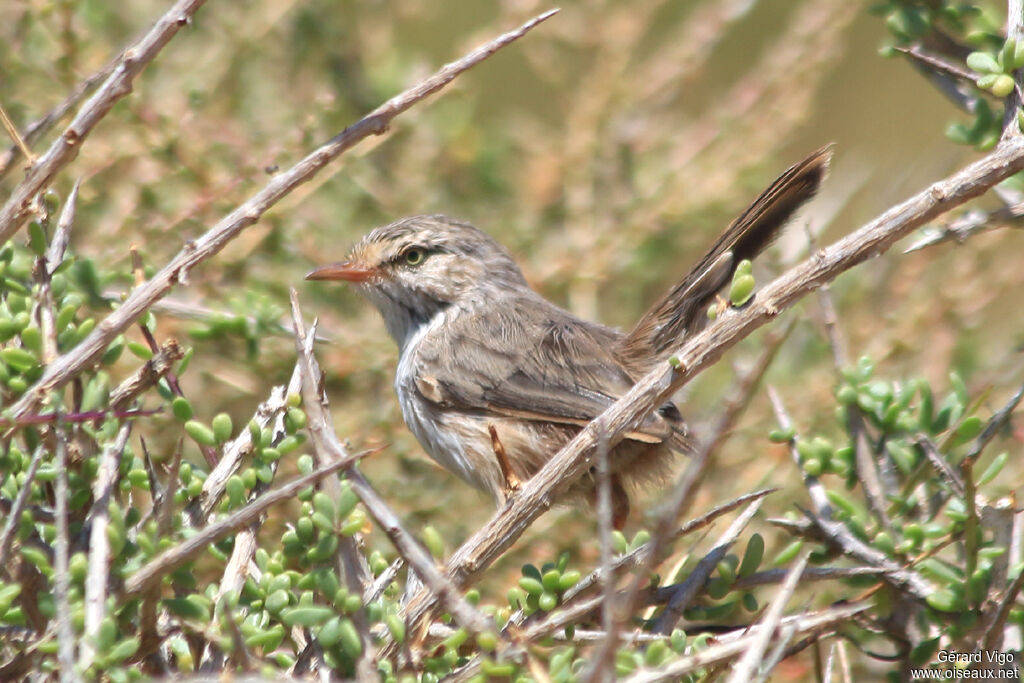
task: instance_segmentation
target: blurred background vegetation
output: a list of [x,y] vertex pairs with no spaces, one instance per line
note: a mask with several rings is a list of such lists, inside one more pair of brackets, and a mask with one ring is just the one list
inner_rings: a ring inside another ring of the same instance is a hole
[[[288,286],[297,286],[306,312],[320,315],[325,341],[317,351],[328,374],[336,427],[356,447],[390,444],[362,470],[412,525],[435,524],[453,548],[491,514],[491,502],[431,464],[404,425],[390,385],[397,352],[372,308],[345,287],[302,282],[309,268],[340,257],[369,228],[414,213],[444,213],[475,223],[508,246],[537,290],[581,316],[628,328],[775,175],[819,146],[836,143],[833,171],[823,191],[756,270],[762,282],[808,253],[808,230],[824,245],[973,158],[975,151],[949,142],[942,132],[962,115],[901,58],[878,55],[891,35],[866,3],[847,0],[565,1],[559,16],[458,80],[452,89],[405,115],[387,135],[363,143],[272,211],[157,308],[157,340],[175,337],[196,350],[182,388],[208,415],[227,410],[243,425],[272,384],[286,382],[294,364],[294,344],[284,323]],[[247,0],[210,4],[142,75],[134,90],[100,126],[56,188],[64,197],[74,176],[83,179],[73,250],[96,263],[99,295],[115,297],[130,287],[131,246],[155,269],[282,169],[404,87],[498,32],[550,7],[532,0],[473,2]],[[959,245],[949,243],[906,255],[892,252],[843,276],[832,289],[851,354],[875,357],[878,375],[926,378],[943,390],[951,368],[994,410],[1021,380],[1021,232],[997,229]],[[0,4],[0,99],[20,129],[56,105],[76,83],[111,59],[167,6],[151,0],[11,0]],[[760,394],[718,457],[694,509],[766,484],[791,492],[767,501],[764,516],[778,515],[803,494],[787,450],[765,438],[774,424],[767,398]],[[812,298],[790,313],[801,321],[768,373],[798,424],[825,432],[839,430],[825,406],[837,381],[817,302]],[[585,561],[597,555],[591,516],[563,507],[544,516],[500,567],[514,571],[525,558],[571,549]],[[757,334],[687,389],[685,411],[701,435],[720,408],[735,372],[760,350]],[[170,415],[139,425],[157,453],[172,450]],[[5,194],[20,177],[16,167],[0,183]],[[127,354],[113,374],[137,365]],[[1010,452],[1020,453],[1020,435],[1011,435]]]

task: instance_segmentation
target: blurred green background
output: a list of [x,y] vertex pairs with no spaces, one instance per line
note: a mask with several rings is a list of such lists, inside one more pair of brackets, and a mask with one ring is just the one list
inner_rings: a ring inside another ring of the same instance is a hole
[[[762,282],[808,253],[808,229],[820,244],[831,242],[977,155],[944,139],[945,126],[964,117],[902,59],[878,56],[887,31],[865,2],[845,0],[568,1],[558,15],[401,117],[387,135],[363,143],[278,206],[178,289],[158,315],[157,339],[175,336],[196,349],[182,388],[208,418],[225,409],[242,425],[273,384],[288,381],[295,350],[283,323],[289,286],[297,286],[307,316],[319,315],[326,341],[317,351],[328,377],[337,431],[355,447],[390,444],[363,467],[373,482],[415,527],[429,521],[443,530],[453,547],[491,514],[491,502],[430,463],[404,425],[390,385],[397,354],[374,310],[346,288],[302,281],[312,266],[342,258],[350,245],[373,226],[415,213],[443,213],[474,222],[511,248],[534,287],[581,316],[628,328],[777,173],[823,144],[836,143],[833,171],[822,193],[755,270]],[[79,255],[94,258],[109,294],[125,291],[132,244],[148,267],[157,267],[284,168],[395,93],[482,42],[551,7],[531,0],[422,2],[249,0],[208,4],[139,79],[134,92],[101,124],[56,186],[64,194],[75,176],[83,181],[73,245]],[[950,367],[961,371],[975,395],[991,390],[985,405],[997,408],[1021,378],[1020,256],[1024,234],[998,229],[959,245],[947,244],[903,256],[898,249],[843,276],[832,289],[851,354],[875,356],[880,376],[928,378],[943,388]],[[81,79],[101,67],[169,5],[165,2],[13,0],[0,4],[0,100],[20,128],[48,111]],[[775,422],[761,393],[716,461],[695,510],[767,483],[787,489],[764,507],[777,515],[803,494],[786,449],[765,439]],[[834,416],[822,413],[836,378],[815,298],[790,313],[801,321],[768,374],[800,426],[833,430]],[[566,507],[543,517],[503,566],[515,568],[525,555],[573,547],[586,558],[597,553],[588,515]],[[747,365],[761,347],[756,334],[686,390],[685,411],[700,436],[717,414],[734,378],[733,364]],[[145,426],[156,444],[167,417]],[[5,194],[19,177],[16,168],[1,183]]]

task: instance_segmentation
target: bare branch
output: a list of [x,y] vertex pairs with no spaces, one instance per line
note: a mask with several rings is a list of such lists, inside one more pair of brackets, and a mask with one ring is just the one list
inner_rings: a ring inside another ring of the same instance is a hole
[[[460,59],[443,67],[434,74],[394,97],[311,153],[290,169],[276,176],[262,189],[212,227],[199,239],[187,242],[179,253],[147,282],[133,291],[118,309],[112,312],[76,347],[47,367],[43,375],[12,407],[12,415],[17,416],[29,412],[54,389],[63,385],[102,354],[112,340],[146,312],[148,308],[177,285],[186,283],[191,270],[217,253],[245,229],[255,224],[267,210],[300,185],[309,180],[328,164],[361,140],[371,135],[384,134],[393,119],[417,103],[446,86],[459,75],[519,38],[556,12],[549,11],[483,45]],[[19,208],[22,200],[12,196],[9,204],[16,202]],[[0,242],[10,236],[0,231]],[[91,101],[103,95],[101,90]],[[0,212],[0,230],[4,224]],[[187,15],[173,15],[187,20]],[[111,78],[118,77],[119,69]]]
[[654,626],[655,633],[667,634],[672,631],[688,605],[705,584],[711,573],[760,508],[764,498],[759,498],[749,504],[747,508],[730,526],[717,542],[714,548],[703,558],[698,563],[687,579],[681,584]]
[[55,462],[57,472],[55,493],[56,534],[54,572],[54,589],[57,612],[58,658],[61,683],[76,683],[78,678],[74,669],[74,655],[75,639],[72,628],[69,593],[71,580],[69,566],[70,559],[68,519],[69,496],[67,468],[68,463],[67,442],[63,424],[58,421],[54,433],[56,457]]
[[267,493],[218,522],[211,524],[187,539],[157,556],[126,579],[123,593],[124,597],[131,597],[142,593],[160,581],[162,577],[179,565],[192,559],[208,547],[231,532],[250,523],[274,505],[293,497],[303,489],[357,461],[369,453],[364,452],[325,465],[309,474],[297,478],[282,486]]
[[[726,661],[745,651],[754,642],[763,626],[755,626],[747,632],[736,637],[724,636],[717,638],[718,642],[707,649],[688,656],[679,658],[656,670],[640,670],[624,680],[624,683],[655,683],[661,681],[677,681],[686,673],[718,663]],[[795,634],[815,632],[848,619],[866,610],[871,606],[867,603],[857,603],[788,617],[782,620],[782,625],[793,625]]]
[[43,447],[39,446],[35,451],[15,500],[7,514],[7,518],[3,530],[0,534],[0,574],[9,575],[10,567],[8,556],[14,536],[20,522],[22,510],[24,510],[32,489],[32,485],[46,451]]
[[793,566],[788,572],[784,583],[765,613],[757,636],[751,645],[734,667],[728,683],[743,683],[752,679],[755,673],[759,668],[767,648],[781,621],[786,604],[794,592],[805,570],[810,554],[810,550],[804,550]]
[[[79,667],[83,672],[91,666],[96,653],[95,646],[100,627],[106,615],[106,600],[108,592],[109,560],[109,542],[107,534],[109,518],[109,499],[117,478],[119,462],[131,432],[132,423],[128,420],[121,427],[115,439],[105,447],[100,457],[97,473],[93,485],[93,505],[88,518],[91,522],[89,545],[88,566],[85,584],[85,598],[84,631],[79,653]],[[168,492],[165,496],[173,495]]]
[[[102,68],[79,83],[65,99],[46,114],[29,125],[21,137],[26,145],[30,145],[47,132],[71,110],[75,107],[94,85],[107,79],[120,62],[121,55],[109,62]],[[0,156],[0,178],[10,170],[21,149],[16,143]]]
[[109,406],[114,413],[125,411],[137,397],[153,386],[172,369],[175,363],[184,357],[184,352],[175,339],[170,339],[161,347],[155,355],[139,367],[137,371],[127,378],[117,387],[110,394]]
[[0,244],[8,241],[30,215],[34,198],[50,184],[58,172],[75,158],[86,138],[117,102],[129,94],[134,80],[181,28],[189,23],[194,15],[206,0],[179,0],[141,39],[123,52],[117,65],[104,83],[84,105],[62,134],[53,142],[48,150],[32,164],[25,177],[13,191],[0,211]]

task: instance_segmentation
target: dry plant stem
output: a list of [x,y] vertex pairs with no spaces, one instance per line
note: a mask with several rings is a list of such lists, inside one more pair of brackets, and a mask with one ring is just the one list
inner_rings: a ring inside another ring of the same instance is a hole
[[611,680],[614,673],[614,654],[618,648],[620,625],[615,613],[615,595],[616,589],[611,567],[613,562],[612,537],[612,522],[611,479],[609,457],[609,447],[607,438],[600,438],[597,445],[597,507],[601,570],[604,598],[601,604],[601,625],[606,634],[606,638],[600,649],[592,658],[591,663],[581,680],[585,683],[600,683]]
[[[520,493],[481,528],[449,560],[448,575],[458,587],[471,582],[522,534],[532,521],[551,505],[558,493],[583,470],[598,435],[606,433],[612,446],[621,439],[621,434],[642,415],[647,415],[689,380],[719,358],[730,347],[807,294],[865,260],[880,255],[914,229],[982,193],[1010,175],[1024,169],[1024,140],[1013,138],[1002,142],[992,153],[893,208],[851,234],[791,269],[764,288],[743,309],[727,311],[700,333],[685,342],[676,354],[681,363],[678,370],[665,363],[641,379],[631,390],[585,428],[520,489]],[[421,591],[407,606],[411,624],[417,627],[433,607],[426,592]]]
[[[801,582],[837,580],[854,577],[865,576],[880,576],[884,571],[874,567],[830,568],[812,567],[804,570]],[[748,590],[760,586],[781,583],[788,574],[789,569],[778,569],[757,572],[746,577],[739,577],[730,587],[734,590]],[[647,591],[647,604],[654,605],[666,604],[679,589],[680,584],[671,584]]]
[[36,450],[25,474],[25,478],[16,498],[8,513],[6,523],[0,536],[0,573],[10,578],[11,576],[8,556],[15,532],[20,521],[22,512],[25,508],[36,475],[46,451],[40,446]]
[[51,287],[52,275],[63,260],[65,251],[70,238],[70,231],[73,224],[76,211],[78,185],[77,182],[70,194],[58,220],[54,235],[45,254],[36,261],[36,278],[39,285],[37,296],[38,316],[42,339],[42,362],[49,365],[58,355],[57,332],[55,328],[55,319],[54,304]]
[[[231,554],[226,564],[213,601],[215,605],[220,604],[224,596],[230,592],[240,592],[250,571],[257,546],[257,533],[266,516],[254,521],[236,534]],[[274,387],[271,391],[271,398],[259,406],[253,419],[264,429],[272,420],[274,424],[271,442],[275,446],[286,436],[283,415],[287,407],[287,395],[300,389],[300,373],[296,365],[287,389],[283,386]],[[254,450],[250,430],[246,429],[225,447],[221,461],[230,460],[235,463],[229,473],[237,471],[243,452],[247,454]],[[206,637],[205,653],[202,658],[203,665],[210,664],[224,653],[212,645],[216,640],[214,630],[215,626],[212,622]],[[259,483],[249,496],[258,496],[266,490],[266,485]],[[278,471],[278,461],[269,466],[275,477]],[[207,517],[202,520],[205,525],[213,511],[206,510]],[[228,610],[226,603],[223,609]],[[233,631],[238,630],[235,624]]]
[[[556,12],[549,11],[483,45],[455,62],[446,65],[431,76],[391,99],[311,153],[291,168],[277,175],[261,190],[226,216],[197,240],[187,242],[182,250],[145,284],[134,289],[120,307],[105,318],[83,341],[48,367],[41,378],[12,407],[12,415],[20,416],[31,411],[53,390],[63,385],[101,355],[112,340],[146,312],[149,307],[177,285],[187,283],[189,271],[216,254],[245,229],[255,224],[267,210],[359,141],[371,135],[384,134],[393,119],[417,103],[446,86],[459,75],[522,36]],[[10,236],[0,233],[0,243]],[[104,93],[102,88],[93,99]]]
[[866,564],[883,570],[883,576],[887,583],[907,592],[923,602],[936,589],[918,573],[903,567],[890,559],[883,553],[874,549],[852,535],[843,524],[820,516],[804,509],[804,513],[819,530],[824,534],[826,541],[838,548],[845,554]]
[[117,412],[128,410],[132,403],[143,393],[153,386],[172,370],[175,364],[184,357],[184,352],[175,339],[169,339],[163,346],[159,348],[156,354],[142,365],[129,377],[111,392],[109,402],[112,411]]
[[743,683],[752,679],[761,666],[767,648],[781,621],[786,604],[794,592],[805,570],[810,554],[810,550],[805,550],[790,569],[781,588],[770,604],[763,617],[757,636],[742,658],[736,663],[727,683]]
[[668,634],[674,629],[686,608],[706,582],[711,573],[752,519],[761,506],[763,499],[759,498],[751,503],[718,540],[715,546],[705,557],[701,559],[685,581],[681,583],[652,629],[655,633]]
[[[238,470],[244,457],[253,452],[254,445],[250,431],[244,428],[236,438],[224,445],[220,458],[204,482],[199,496],[187,506],[186,511],[191,524],[195,527],[202,526],[211,516],[224,493],[227,480]],[[301,373],[296,366],[287,386],[277,386],[271,389],[269,398],[258,406],[252,419],[263,429],[288,408],[287,401],[288,394],[299,392]]]
[[[854,449],[858,478],[862,485],[869,508],[884,529],[893,532],[892,523],[886,511],[887,492],[883,491],[883,480],[867,437],[863,416],[858,410],[847,410],[847,425],[854,442]],[[827,337],[832,350],[835,369],[839,374],[847,364],[848,359],[835,308],[827,284],[818,291],[818,296]],[[781,402],[776,395],[772,399],[777,415],[782,411]],[[797,457],[794,440],[790,445],[792,456]],[[799,457],[796,461],[799,467]]]
[[[47,132],[75,106],[95,84],[106,79],[121,61],[120,56],[110,62],[101,69],[84,80],[58,105],[45,115],[28,126],[21,137],[27,145],[31,145],[40,137]],[[16,143],[0,156],[0,179],[9,171],[21,150]],[[33,157],[28,163],[34,163]]]
[[960,64],[923,51],[920,46],[915,45],[908,48],[898,47],[894,48],[911,59],[915,68],[937,89],[957,106],[963,110],[973,113],[977,109],[976,88],[975,84],[978,75],[971,71],[964,69]]
[[[325,395],[321,393],[322,375],[313,355],[313,347],[317,334],[317,322],[313,323],[308,333],[303,328],[295,290],[290,291],[297,358],[293,380],[296,384],[295,391],[303,393],[308,421],[316,423],[307,430],[314,436],[313,455],[317,464],[324,462],[326,456],[347,457],[346,449],[336,439],[333,430],[327,424],[328,409]],[[336,559],[339,571],[345,582],[347,590],[355,594],[363,594],[370,583],[370,575],[366,559],[354,538],[340,537]],[[371,680],[375,678],[372,642],[369,631],[370,625],[365,612],[360,610],[353,615],[353,621],[362,645],[362,652],[356,664],[356,679],[361,680]],[[332,451],[318,444],[314,431],[326,428],[337,448]],[[340,485],[335,479],[326,481],[324,488],[331,499],[338,500],[341,493]],[[355,468],[348,468],[345,472],[351,483]],[[321,672],[328,669],[321,659],[316,663]]]
[[935,445],[930,438],[923,434],[919,434],[915,442],[921,449],[937,473],[950,487],[957,496],[963,496],[965,491],[964,481],[958,473],[954,470],[940,453]]
[[293,497],[301,490],[316,483],[321,479],[355,463],[368,453],[359,453],[338,461],[332,462],[267,493],[221,520],[204,528],[193,536],[157,556],[126,579],[122,597],[129,598],[138,595],[157,585],[161,579],[179,565],[196,557],[210,545],[230,533],[252,522],[274,505]]
[[[856,410],[848,410],[847,415],[848,430],[854,440],[854,450],[858,479],[862,485],[869,508],[882,527],[890,532],[894,530],[886,510],[886,502],[889,497],[888,492],[884,490],[882,476],[867,437],[866,428],[862,414]],[[833,351],[834,362],[837,373],[841,372],[847,363],[846,353],[834,305],[827,284],[818,291],[827,336]],[[796,457],[795,440],[791,445],[791,453]],[[781,407],[781,403],[773,399],[777,412]]]
[[49,272],[52,275],[56,268],[63,262],[65,253],[70,240],[70,234],[77,212],[77,203],[81,181],[79,178],[74,184],[65,201],[64,206],[58,219],[57,226],[46,253],[46,259]]
[[[697,468],[695,485],[699,485],[712,461],[713,456],[726,440],[748,406],[757,388],[781,347],[796,325],[796,320],[791,318],[782,329],[766,335],[762,346],[763,350],[754,363],[738,380],[735,387],[726,402],[711,433],[702,445],[693,462]],[[670,533],[678,518],[687,510],[692,499],[682,482],[678,482],[660,514],[652,539],[657,554],[665,536]]]
[[[458,623],[474,633],[493,632],[494,627],[490,620],[469,603],[436,566],[433,559],[402,525],[397,517],[353,465],[353,460],[347,466],[346,475],[354,491],[363,503],[370,515],[389,538],[402,557],[417,574],[427,588]],[[313,335],[307,335],[301,316],[296,292],[293,287],[290,293],[296,344],[302,376],[302,392],[312,447],[324,458],[347,460],[346,452],[329,423],[329,419],[320,390],[321,371],[312,354]]]
[[[790,440],[790,454],[801,473],[805,485],[815,510],[823,517],[830,517],[832,509],[824,487],[817,478],[807,473],[800,465],[800,457],[796,447],[796,438]],[[783,431],[790,431],[794,429],[792,421],[784,407],[781,399],[774,387],[768,386],[767,392],[777,420]]]
[[55,457],[57,472],[55,491],[56,536],[54,566],[55,590],[55,600],[57,611],[58,659],[61,683],[76,683],[77,677],[74,668],[75,639],[72,628],[69,595],[70,583],[69,564],[70,554],[69,545],[68,512],[69,496],[67,470],[67,443],[63,424],[58,421],[53,432],[55,443]]
[[13,191],[0,211],[0,243],[7,242],[31,214],[34,198],[51,183],[59,171],[75,158],[86,138],[117,102],[129,94],[135,77],[148,65],[183,26],[187,25],[197,10],[205,4],[205,0],[179,0],[141,39],[123,52],[116,67],[100,88],[88,99],[62,134],[51,144],[50,148],[31,165],[25,177]]
[[36,160],[4,108],[0,105],[0,119],[9,136],[15,144],[15,148],[19,150],[28,160],[30,164]]
[[[616,561],[614,567],[624,566],[622,561],[631,556],[635,558],[633,564],[646,570],[637,572],[629,586],[615,604],[610,598],[605,604],[605,610],[611,610],[611,606],[617,604],[611,623],[604,624],[605,631],[612,635],[601,643],[599,651],[595,655],[595,662],[609,663],[616,650],[616,634],[632,613],[636,599],[645,581],[646,571],[652,570],[660,560],[666,544],[698,527],[688,524],[679,529],[676,521],[691,498],[690,493],[701,479],[712,457],[746,408],[757,386],[782,344],[795,326],[791,321],[781,332],[768,336],[765,342],[765,349],[753,366],[740,380],[732,398],[728,401],[713,431],[678,480],[656,522],[652,539],[642,547]],[[745,496],[724,506],[720,506],[704,517],[704,526],[716,516],[741,504],[739,500],[757,500],[772,491],[768,490]],[[594,574],[610,577],[612,566],[602,561],[602,567]],[[584,589],[592,574],[574,588]],[[614,580],[605,579],[605,586],[614,586]]]
[[992,416],[981,433],[976,439],[970,450],[964,457],[964,461],[975,462],[988,444],[1009,421],[1013,413],[1024,397],[1024,385],[1022,385],[1006,404]]
[[369,585],[366,588],[362,595],[363,603],[366,604],[373,602],[379,598],[395,578],[405,562],[403,558],[400,557],[395,560]]
[[[773,488],[761,490],[740,496],[733,500],[719,505],[702,515],[674,529],[664,542],[666,544],[710,525],[715,519],[748,503],[761,498],[777,490]],[[652,569],[654,565],[647,559],[653,556],[657,557],[652,540],[615,560],[610,568],[613,573],[642,565]],[[583,578],[563,595],[563,601],[568,602],[602,579],[607,569],[600,567]]]
[[79,651],[78,667],[83,672],[92,665],[96,653],[94,644],[97,640],[100,627],[106,614],[106,599],[108,592],[109,568],[109,543],[107,532],[109,517],[108,507],[111,493],[117,480],[118,465],[131,432],[132,423],[128,420],[121,427],[115,439],[106,446],[101,454],[92,493],[95,501],[87,518],[91,524],[90,530],[88,560],[84,600],[84,629]]
[[[704,667],[727,661],[745,651],[754,642],[763,626],[755,626],[743,635],[733,638],[726,636],[718,638],[718,643],[700,652],[674,660],[660,669],[639,671],[624,679],[624,683],[656,683],[662,681],[678,681],[685,674]],[[793,625],[795,634],[818,632],[848,619],[869,609],[870,605],[865,602],[787,617],[781,621],[783,626]]]
[[[701,481],[713,456],[744,411],[781,345],[796,325],[791,321],[779,332],[768,336],[765,341],[765,349],[750,370],[741,378],[733,395],[727,402],[710,436],[702,445],[678,480],[668,497],[668,502],[659,514],[651,540],[643,546],[637,563],[643,570],[636,573],[615,610],[615,620],[611,625],[605,624],[605,630],[613,635],[632,614],[636,599],[647,575],[661,560],[665,545],[678,536],[677,520],[691,500],[691,492]],[[596,659],[610,662],[616,650],[614,638],[609,638],[600,645]],[[771,491],[764,491],[753,495],[753,499],[759,499]]]
[[1011,609],[1014,605],[1024,585],[1024,571],[1022,571],[1007,588],[991,618],[984,628],[984,634],[981,640],[981,649],[994,649],[998,644]]
[[[977,233],[1007,227],[1020,228],[1023,208],[1019,203],[1013,203],[990,212],[975,209],[969,210],[946,224],[938,227],[928,227],[921,231],[921,237],[905,249],[903,253],[910,253],[931,246],[951,241],[961,244]],[[993,192],[999,194],[1000,187]]]

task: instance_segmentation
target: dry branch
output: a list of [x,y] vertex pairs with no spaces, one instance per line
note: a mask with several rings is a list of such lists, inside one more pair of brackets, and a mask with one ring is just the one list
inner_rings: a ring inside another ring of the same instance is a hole
[[[585,428],[522,487],[521,492],[484,525],[449,559],[448,575],[458,587],[471,582],[519,537],[536,517],[549,508],[561,490],[587,467],[596,439],[605,434],[613,446],[621,438],[621,434],[644,415],[649,414],[688,381],[719,358],[726,350],[811,292],[863,261],[881,254],[914,229],[977,196],[1024,167],[1024,141],[1018,136],[1005,140],[987,156],[921,192],[789,270],[759,292],[745,308],[727,311],[699,334],[686,341],[675,355],[680,361],[679,370],[666,363],[641,379],[631,390]],[[414,628],[435,609],[428,592],[422,591],[407,604],[408,619]]]
[[672,631],[685,610],[709,578],[711,574],[760,508],[765,498],[758,498],[751,502],[744,511],[729,527],[706,556],[701,559],[685,581],[680,584],[654,626],[654,632],[667,635]]
[[367,453],[361,453],[328,464],[306,475],[299,477],[280,487],[264,494],[257,499],[218,522],[211,524],[187,539],[157,556],[130,576],[125,582],[123,596],[128,598],[141,594],[159,582],[163,577],[177,566],[194,558],[212,544],[236,529],[242,528],[256,519],[272,506],[294,497],[298,492],[364,457]]
[[[764,626],[759,625],[738,636],[731,634],[717,638],[718,642],[707,649],[672,661],[660,669],[639,671],[625,679],[625,683],[654,683],[660,681],[678,681],[686,673],[731,659],[745,651],[755,642]],[[794,634],[810,633],[817,632],[865,611],[871,606],[867,603],[856,603],[788,617],[781,620],[781,625],[793,628]]]
[[[122,56],[118,56],[99,70],[80,82],[64,100],[42,117],[27,126],[21,137],[26,146],[30,146],[41,136],[47,132],[74,107],[75,107],[94,85],[107,79],[120,62]],[[18,144],[14,144],[0,156],[0,177],[5,176],[22,150]]]
[[[391,121],[417,103],[446,86],[459,75],[522,36],[556,12],[549,11],[479,47],[457,61],[444,66],[432,75],[391,99],[311,153],[288,170],[277,175],[262,189],[226,216],[195,241],[188,241],[180,252],[147,282],[133,290],[121,306],[110,314],[76,347],[47,367],[43,375],[12,407],[12,416],[21,416],[40,404],[49,393],[67,382],[102,354],[111,341],[147,311],[150,306],[179,284],[186,284],[191,270],[217,253],[245,229],[255,224],[267,210],[300,185],[309,180],[329,163],[364,138],[385,133]],[[1,230],[3,223],[0,219],[0,243],[10,236]],[[105,89],[101,89],[93,99],[101,96]]]
[[51,144],[50,148],[31,165],[25,177],[14,190],[0,211],[0,244],[8,241],[30,215],[35,197],[49,185],[60,170],[76,157],[85,139],[116,103],[131,92],[134,79],[157,55],[182,27],[188,24],[195,12],[205,4],[205,0],[178,0],[141,39],[123,52],[116,67],[104,83],[82,107],[63,133]]

